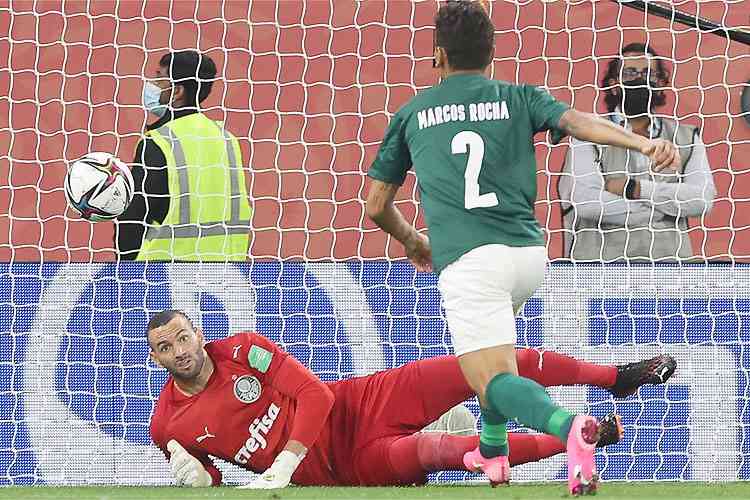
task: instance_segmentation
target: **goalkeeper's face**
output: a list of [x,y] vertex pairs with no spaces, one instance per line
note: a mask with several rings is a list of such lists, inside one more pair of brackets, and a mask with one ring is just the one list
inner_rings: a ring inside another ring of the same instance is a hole
[[194,329],[186,319],[180,315],[176,315],[172,320],[162,326],[149,331],[149,341],[151,348],[151,356],[153,361],[164,368],[175,378],[186,381],[193,379],[199,375],[205,362],[204,339],[201,329]]

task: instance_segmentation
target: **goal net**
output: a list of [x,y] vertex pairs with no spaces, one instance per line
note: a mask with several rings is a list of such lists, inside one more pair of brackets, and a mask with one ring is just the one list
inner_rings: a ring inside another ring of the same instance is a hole
[[[403,249],[365,218],[363,200],[368,188],[366,176],[390,116],[417,91],[437,83],[432,60],[434,2],[237,1],[227,0],[65,1],[0,1],[0,51],[7,62],[0,70],[0,431],[0,485],[51,484],[168,484],[168,466],[148,437],[149,415],[167,374],[149,362],[144,331],[149,315],[166,308],[185,309],[213,340],[244,329],[256,329],[281,344],[326,381],[363,374],[450,351],[450,336],[444,321],[434,275],[416,273],[403,259]],[[615,410],[624,417],[625,440],[598,453],[599,466],[605,479],[650,480],[750,480],[750,353],[750,296],[749,179],[750,129],[739,100],[749,78],[747,46],[608,2],[531,0],[491,4],[496,31],[495,78],[544,86],[554,95],[584,111],[605,111],[600,83],[607,63],[630,42],[648,42],[664,57],[671,74],[663,115],[700,126],[717,193],[709,213],[691,219],[687,232],[698,263],[624,265],[563,263],[565,232],[558,186],[568,146],[537,137],[538,183],[537,216],[546,230],[551,264],[545,284],[527,304],[518,320],[519,345],[555,350],[599,362],[623,363],[665,352],[678,358],[678,374],[665,386],[643,388],[632,398],[614,401],[601,389],[578,387],[550,390],[564,406],[601,416]],[[243,264],[115,263],[114,224],[83,222],[66,207],[63,185],[67,162],[92,151],[109,151],[130,163],[147,118],[141,104],[142,87],[164,52],[198,48],[215,59],[220,76],[203,108],[240,139],[254,211],[250,261]],[[673,1],[676,8],[730,26],[743,26],[750,13],[747,1]],[[563,479],[564,456],[515,469],[516,480]],[[396,203],[409,220],[422,227],[415,177],[410,173]],[[460,480],[474,477],[463,473],[440,473],[435,480]],[[228,481],[242,481],[243,473],[228,467]],[[476,401],[465,403],[476,414]]]

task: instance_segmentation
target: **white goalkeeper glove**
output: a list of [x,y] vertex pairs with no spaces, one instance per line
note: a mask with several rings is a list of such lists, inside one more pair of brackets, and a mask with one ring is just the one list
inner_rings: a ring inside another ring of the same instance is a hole
[[178,486],[203,487],[207,487],[212,485],[212,479],[210,475],[203,466],[200,461],[187,452],[176,440],[170,440],[167,445],[167,448],[170,453],[170,468],[174,478]]
[[279,453],[271,466],[247,485],[239,486],[238,489],[272,489],[283,488],[289,485],[293,474],[301,462],[303,458],[292,452],[284,450]]

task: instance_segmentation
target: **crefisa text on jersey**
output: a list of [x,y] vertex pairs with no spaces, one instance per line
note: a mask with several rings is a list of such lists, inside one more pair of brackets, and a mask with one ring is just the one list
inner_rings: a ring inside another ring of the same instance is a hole
[[[451,122],[462,121],[466,121],[467,117],[467,105],[461,104],[447,104],[445,105],[430,107],[417,112],[418,126],[420,130],[433,126]],[[493,120],[503,120],[510,119],[509,109],[505,100],[468,104],[468,121],[473,122]]]
[[268,444],[266,438],[280,412],[280,408],[271,402],[264,416],[255,418],[249,428],[249,437],[234,457],[235,462],[242,464],[247,464],[252,454],[259,449],[265,449]]

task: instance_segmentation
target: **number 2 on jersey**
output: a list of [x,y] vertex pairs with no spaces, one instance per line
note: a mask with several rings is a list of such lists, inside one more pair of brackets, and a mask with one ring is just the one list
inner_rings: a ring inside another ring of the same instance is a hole
[[462,131],[454,136],[451,143],[451,150],[452,154],[466,154],[468,145],[468,158],[465,173],[465,208],[468,210],[476,208],[486,208],[496,206],[500,203],[495,192],[480,194],[479,179],[484,153],[484,142],[482,138],[478,133],[471,131]]

